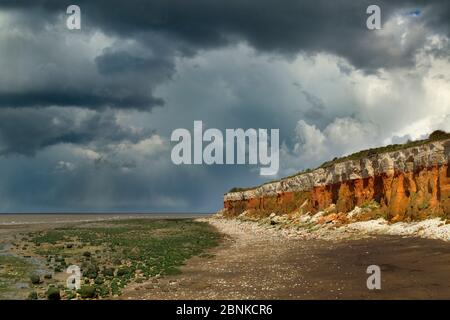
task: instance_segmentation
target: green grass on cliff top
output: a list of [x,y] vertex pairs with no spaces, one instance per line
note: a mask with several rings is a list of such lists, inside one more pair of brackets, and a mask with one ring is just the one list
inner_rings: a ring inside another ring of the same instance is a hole
[[[426,144],[427,143],[441,140],[450,139],[450,133],[445,132],[440,130],[437,130],[431,133],[427,139],[413,141],[409,141],[404,144],[395,144],[374,148],[364,150],[345,156],[338,158],[337,157],[329,161],[325,162],[317,168],[327,168],[338,163],[353,160],[358,160],[380,154],[385,153],[397,151]],[[280,179],[267,182],[261,185],[264,185],[280,181],[280,180],[290,178],[306,173],[311,172],[316,169],[307,169],[293,175]],[[228,192],[238,192],[242,191],[251,190],[256,187],[243,188],[239,188],[235,187]]]

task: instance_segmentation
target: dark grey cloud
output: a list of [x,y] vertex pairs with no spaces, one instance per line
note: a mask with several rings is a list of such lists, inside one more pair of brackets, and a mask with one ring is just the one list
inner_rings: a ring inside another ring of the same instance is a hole
[[115,52],[108,50],[95,59],[99,72],[103,75],[111,75],[126,72],[151,72],[153,76],[157,76],[158,78],[162,78],[171,73],[174,72],[174,67],[172,62],[160,57],[142,57],[136,56],[129,52],[121,51]]
[[[136,0],[126,1],[114,0],[94,1],[80,0],[76,3],[82,7],[86,25],[125,37],[136,38],[148,31],[162,33],[168,38],[172,37],[181,43],[188,43],[194,51],[200,49],[221,46],[240,40],[246,41],[259,50],[289,54],[295,54],[299,52],[331,52],[347,58],[357,67],[370,70],[374,68],[400,66],[410,63],[417,47],[413,46],[403,51],[388,50],[390,46],[399,46],[394,38],[376,39],[376,32],[368,31],[365,26],[367,5],[378,4],[382,10],[383,22],[395,13],[407,14],[413,10],[420,10],[421,16],[417,19],[434,29],[447,35],[450,31],[450,4],[444,0],[427,1],[423,0],[375,1],[365,0],[359,1],[335,0],[331,4],[329,0],[307,1],[290,0],[281,2],[268,0],[255,0],[243,2],[239,0],[214,1],[204,0],[181,1],[177,0],[152,0],[146,1]],[[7,1],[0,5],[6,7],[23,8],[30,5],[57,14],[61,14],[61,10],[73,2],[56,0],[24,1]]]
[[37,109],[31,108],[23,108],[19,109],[11,108],[0,109],[0,155],[14,154],[33,155],[38,151],[46,147],[65,143],[81,145],[95,144],[100,148],[104,145],[111,143],[117,143],[125,141],[129,141],[135,143],[151,135],[154,132],[147,130],[137,131],[125,126],[119,124],[115,115],[110,112],[89,112],[87,115],[77,116],[77,110],[69,110],[58,108]]
[[[235,0],[217,1],[201,0],[181,1],[177,0],[121,1],[116,0],[76,1],[82,7],[83,29],[74,33],[64,29],[65,8],[73,1],[59,0],[14,1],[6,0],[0,3],[0,9],[15,17],[14,29],[26,28],[27,35],[16,32],[17,38],[8,38],[4,45],[5,59],[13,63],[5,72],[6,76],[48,80],[37,85],[18,83],[15,88],[0,88],[0,107],[71,106],[99,109],[107,107],[123,109],[127,108],[147,110],[164,105],[164,99],[153,95],[155,88],[172,77],[176,73],[174,60],[179,56],[192,56],[201,50],[221,47],[241,41],[248,43],[258,51],[293,56],[299,53],[314,54],[328,52],[345,58],[356,67],[367,72],[374,72],[379,68],[405,67],[412,64],[418,49],[423,48],[429,31],[437,32],[448,35],[450,31],[450,2],[442,0],[428,1],[421,0],[377,1],[382,10],[382,18],[384,23],[394,14],[406,15],[412,10],[420,9],[421,14],[416,20],[417,28],[410,28],[409,42],[400,46],[400,39],[396,36],[366,29],[366,7],[374,2],[369,0],[358,1],[336,0],[331,4],[329,0],[307,1],[288,0],[282,3],[268,0],[255,0],[247,1]],[[95,57],[86,54],[74,44],[66,45],[66,41],[78,35],[92,36],[97,30],[116,38],[116,42]],[[54,66],[51,73],[47,69],[33,70],[19,67],[31,64],[35,66]],[[447,55],[449,50],[433,48],[434,54]],[[49,33],[49,24],[56,29]]]
[[[151,107],[164,105],[163,99],[154,97],[147,95],[141,95],[133,91],[122,93],[111,88],[105,88],[100,92],[87,92],[91,89],[86,87],[86,91],[79,92],[69,88],[50,88],[36,92],[29,92],[0,93],[0,107],[29,107],[66,106],[71,107],[75,106],[93,109],[102,109],[107,107],[116,108],[141,109],[145,110]],[[106,66],[102,67],[106,69],[102,72],[113,72]]]
[[[0,8],[1,17],[0,40],[0,66],[2,73],[0,80],[0,108],[17,107],[46,107],[50,106],[69,107],[78,107],[99,110],[107,108],[144,110],[149,111],[155,107],[164,105],[164,100],[160,97],[155,97],[153,93],[155,88],[171,78],[175,71],[174,64],[175,57],[170,41],[147,35],[148,42],[154,40],[155,49],[148,44],[143,45],[137,41],[107,37],[93,29],[81,34],[73,34],[61,24],[65,20],[49,19],[50,24],[39,23],[33,28],[31,24],[43,10],[4,11]],[[25,20],[27,15],[33,17],[30,22]],[[42,19],[47,18],[48,13],[42,16]]]

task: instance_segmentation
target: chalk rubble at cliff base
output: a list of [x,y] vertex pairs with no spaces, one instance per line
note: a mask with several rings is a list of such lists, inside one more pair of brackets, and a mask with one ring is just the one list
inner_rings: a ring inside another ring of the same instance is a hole
[[370,209],[357,207],[343,217],[335,213],[329,213],[334,209],[332,207],[327,210],[318,212],[314,215],[302,214],[304,215],[277,215],[274,213],[268,217],[261,219],[253,219],[247,216],[245,212],[238,217],[231,219],[223,217],[220,212],[207,221],[223,230],[230,228],[238,228],[245,229],[246,232],[254,232],[274,237],[284,237],[304,239],[341,240],[345,239],[362,238],[377,235],[396,235],[412,237],[420,237],[439,240],[450,241],[450,221],[438,218],[433,218],[415,222],[401,222],[391,223],[383,218],[374,219],[365,221],[357,221],[365,214],[370,213]]
[[438,239],[446,241],[450,241],[450,225],[445,221],[438,218],[423,220],[425,221],[407,223],[405,222],[398,222],[390,225],[386,220],[379,218],[381,219],[361,222],[356,222],[342,227],[342,229],[365,232],[372,234],[386,234],[391,235],[414,236],[433,239]]

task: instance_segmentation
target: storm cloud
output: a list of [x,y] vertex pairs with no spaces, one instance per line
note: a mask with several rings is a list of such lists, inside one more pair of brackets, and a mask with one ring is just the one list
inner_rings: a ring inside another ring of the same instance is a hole
[[118,123],[116,116],[110,112],[101,113],[93,112],[80,112],[80,110],[74,109],[49,108],[44,110],[32,108],[10,108],[6,109],[0,109],[0,155],[11,154],[33,155],[41,149],[52,145],[63,144],[87,145],[92,143],[100,145],[127,141],[136,143],[152,135],[152,130],[138,130],[123,126]]
[[[186,1],[172,0],[132,1],[108,0],[92,1],[80,0],[76,3],[82,8],[86,25],[90,28],[98,28],[107,33],[112,33],[121,37],[138,39],[144,42],[146,33],[156,32],[164,35],[168,39],[176,39],[180,50],[184,44],[186,52],[222,46],[239,41],[245,41],[258,50],[288,54],[303,52],[317,53],[325,51],[337,54],[347,59],[358,68],[368,68],[391,67],[411,63],[415,50],[422,44],[417,42],[397,51],[399,39],[392,34],[382,34],[368,31],[365,27],[367,17],[366,8],[374,2],[367,0],[354,2],[343,0],[333,1],[332,6],[328,0],[308,1],[287,0],[281,3],[269,0],[253,0],[243,2],[239,0],[219,1],[197,0]],[[448,1],[402,0],[398,1],[376,1],[382,10],[383,23],[396,14],[406,16],[413,12],[420,13],[420,24],[448,36],[450,29],[450,6]],[[64,0],[12,1],[5,0],[0,6],[12,9],[37,8],[54,15],[61,15],[63,9],[73,2]]]

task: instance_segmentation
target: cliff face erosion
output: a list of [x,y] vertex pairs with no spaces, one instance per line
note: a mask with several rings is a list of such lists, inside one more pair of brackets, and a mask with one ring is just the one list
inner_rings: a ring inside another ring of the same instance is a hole
[[370,215],[364,219],[382,217],[392,222],[401,221],[413,221],[433,217],[450,218],[450,171],[449,167],[450,141],[447,135],[444,139],[436,141],[428,140],[410,147],[406,146],[390,152],[374,152],[355,160],[334,161],[317,169],[256,187],[227,193],[224,197],[224,208],[221,212],[224,217],[236,217],[240,215],[257,218],[266,217],[274,213],[278,215],[307,214],[312,215],[320,211],[333,212],[335,219],[346,220],[346,214],[356,208],[370,208]]

